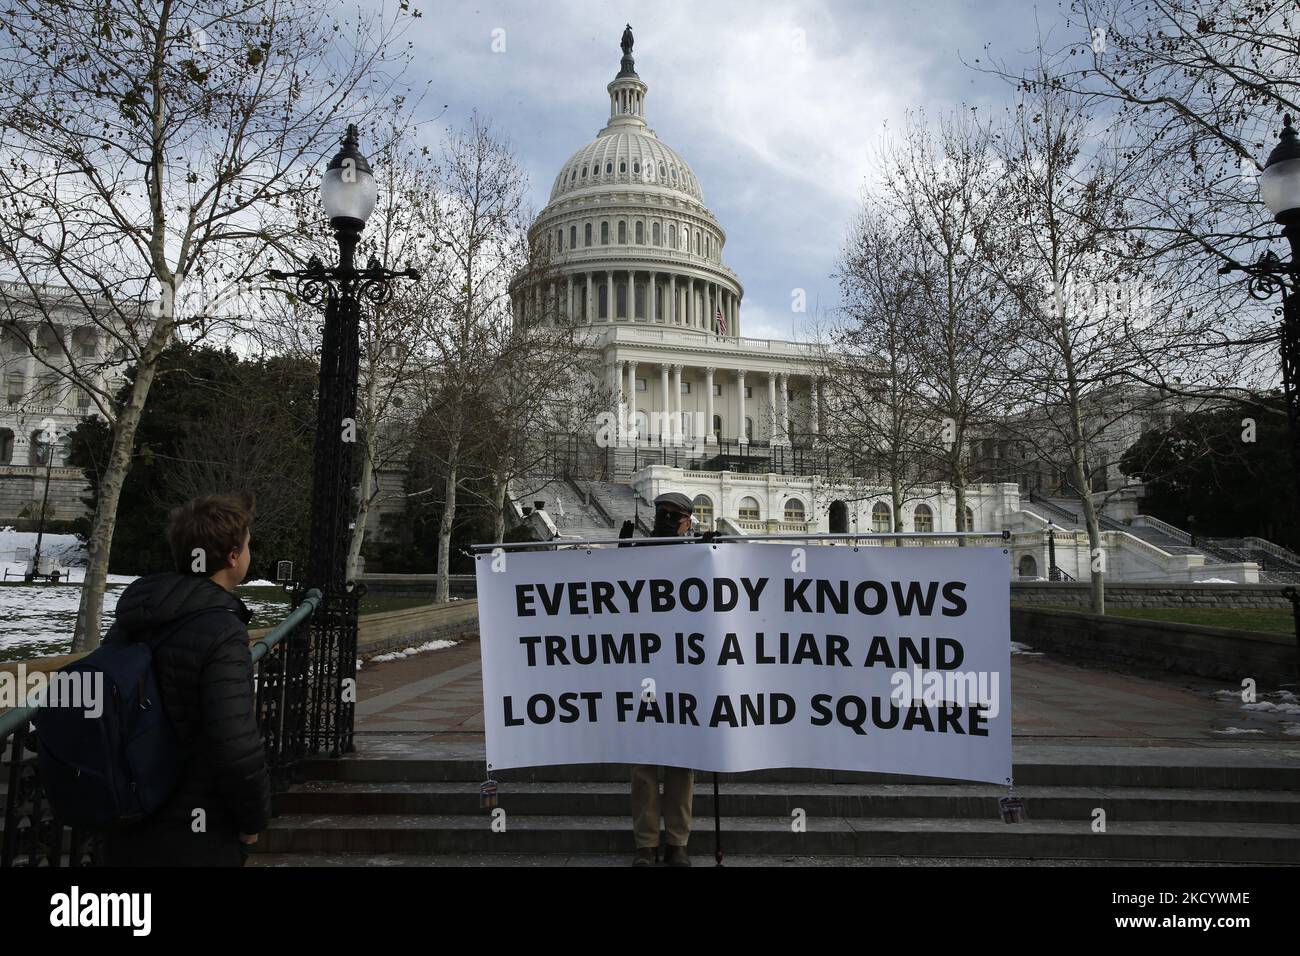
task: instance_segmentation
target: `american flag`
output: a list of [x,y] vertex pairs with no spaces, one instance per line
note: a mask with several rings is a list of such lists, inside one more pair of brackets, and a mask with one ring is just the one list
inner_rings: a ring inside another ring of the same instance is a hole
[[716,311],[715,316],[718,334],[723,335],[727,334],[727,328],[725,319],[719,306]]

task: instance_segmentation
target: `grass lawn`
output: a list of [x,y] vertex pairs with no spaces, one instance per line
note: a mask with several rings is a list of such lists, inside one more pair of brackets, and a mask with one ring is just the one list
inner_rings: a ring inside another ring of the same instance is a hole
[[[1290,635],[1294,633],[1294,620],[1290,610],[1281,609],[1225,608],[1108,608],[1106,614],[1110,616],[1229,628],[1269,633]],[[1079,611],[1088,609],[1069,605],[1036,605],[1054,609]],[[1018,605],[1031,608],[1035,605]]]

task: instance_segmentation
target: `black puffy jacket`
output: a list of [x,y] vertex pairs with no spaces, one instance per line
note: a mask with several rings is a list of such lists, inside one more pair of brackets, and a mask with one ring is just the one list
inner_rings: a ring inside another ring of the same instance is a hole
[[256,719],[252,664],[246,625],[252,615],[242,600],[207,578],[170,572],[140,577],[121,593],[106,641],[147,639],[181,618],[189,618],[154,650],[154,670],[164,708],[188,759],[178,787],[170,799],[149,818],[146,827],[189,827],[197,807],[205,810],[208,832],[226,830],[254,834],[264,829],[271,818],[270,781]]

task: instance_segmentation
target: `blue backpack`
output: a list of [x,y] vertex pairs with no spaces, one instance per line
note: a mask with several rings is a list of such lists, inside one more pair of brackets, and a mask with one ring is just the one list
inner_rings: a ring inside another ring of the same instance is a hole
[[[46,794],[57,820],[67,825],[100,828],[139,822],[161,806],[177,787],[184,769],[185,753],[164,711],[153,666],[154,651],[189,621],[203,613],[229,609],[210,606],[167,624],[164,631],[140,641],[110,640],[85,657],[62,668],[55,674],[67,674],[84,689],[81,705],[41,706],[34,717],[38,747],[38,763]],[[99,697],[86,701],[85,690],[89,685]],[[98,718],[89,714],[102,707]]]

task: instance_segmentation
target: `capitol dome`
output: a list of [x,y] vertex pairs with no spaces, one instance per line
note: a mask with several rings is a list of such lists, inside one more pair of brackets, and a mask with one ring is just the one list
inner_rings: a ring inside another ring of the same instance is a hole
[[606,125],[562,165],[554,181],[548,202],[529,230],[535,245],[547,251],[547,277],[540,282],[535,275],[519,277],[511,291],[517,320],[532,318],[544,324],[565,313],[582,325],[674,326],[716,339],[739,337],[739,306],[744,291],[738,277],[722,263],[726,233],[705,204],[697,176],[679,153],[662,142],[644,119],[647,87],[635,71],[630,27],[624,34],[620,70],[606,88],[610,108]]

